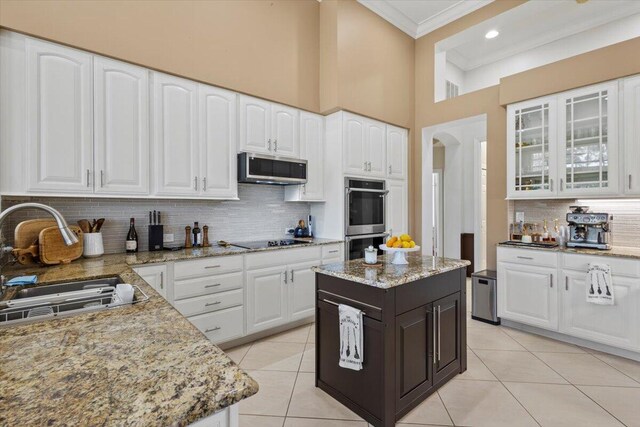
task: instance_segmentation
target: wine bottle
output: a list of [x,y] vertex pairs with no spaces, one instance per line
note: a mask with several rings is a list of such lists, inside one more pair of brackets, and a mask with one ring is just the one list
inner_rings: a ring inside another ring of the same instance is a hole
[[199,227],[198,222],[194,222],[194,227],[192,231],[193,235],[193,246],[196,247],[201,246],[200,235],[200,231],[201,231]]
[[138,238],[134,223],[134,218],[130,218],[130,228],[127,235],[125,245],[127,253],[134,253],[138,252]]

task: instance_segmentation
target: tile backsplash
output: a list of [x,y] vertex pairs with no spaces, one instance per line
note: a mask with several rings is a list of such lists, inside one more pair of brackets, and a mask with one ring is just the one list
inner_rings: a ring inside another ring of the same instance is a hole
[[584,205],[589,206],[591,212],[605,212],[613,215],[612,228],[612,242],[613,246],[633,247],[640,248],[640,200],[621,199],[611,200],[568,200],[517,200],[509,202],[509,222],[515,222],[515,212],[521,211],[525,213],[525,222],[542,224],[544,219],[549,220],[549,227],[553,226],[553,219],[558,218],[561,225],[566,225],[566,215],[569,211],[569,206],[576,205]]
[[[2,197],[2,208],[29,201],[44,203],[53,207],[61,212],[69,224],[76,224],[77,220],[85,218],[90,220],[102,217],[106,218],[102,231],[106,253],[124,252],[124,243],[129,226],[129,218],[134,216],[141,250],[148,250],[148,212],[155,209],[162,212],[162,219],[165,234],[174,233],[174,243],[185,243],[185,225],[193,226],[194,221],[198,221],[200,226],[209,225],[209,242],[220,240],[241,241],[280,238],[284,236],[286,227],[295,227],[299,219],[306,219],[310,211],[310,204],[301,202],[284,202],[284,187],[280,186],[239,184],[238,189],[239,201],[173,200],[147,199],[28,197]],[[19,222],[27,219],[48,217],[46,213],[34,209],[15,212],[8,220],[3,232],[9,242],[13,241],[13,230]]]

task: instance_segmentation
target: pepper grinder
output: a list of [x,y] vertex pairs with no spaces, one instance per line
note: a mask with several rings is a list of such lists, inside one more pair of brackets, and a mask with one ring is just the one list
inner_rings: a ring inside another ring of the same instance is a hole
[[191,232],[191,228],[190,226],[186,226],[185,229],[186,238],[185,239],[185,248],[190,248],[192,247]]
[[204,225],[202,229],[203,235],[202,246],[204,247],[208,247],[210,246],[208,238],[208,231],[209,227],[206,225]]

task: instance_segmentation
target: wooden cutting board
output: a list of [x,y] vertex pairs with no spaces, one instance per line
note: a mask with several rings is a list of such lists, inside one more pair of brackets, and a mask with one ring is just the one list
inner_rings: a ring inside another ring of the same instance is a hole
[[39,257],[41,263],[50,265],[57,264],[66,264],[81,257],[83,250],[83,234],[78,226],[68,226],[76,235],[79,241],[71,246],[66,246],[57,226],[49,227],[42,230],[39,235]]
[[13,253],[19,263],[24,265],[33,264],[39,261],[38,246],[39,233],[45,228],[56,226],[55,220],[48,218],[35,219],[23,221],[18,224],[14,232],[14,248]]

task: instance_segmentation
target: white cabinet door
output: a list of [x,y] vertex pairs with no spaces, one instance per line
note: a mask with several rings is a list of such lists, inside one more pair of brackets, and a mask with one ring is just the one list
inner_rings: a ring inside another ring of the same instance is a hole
[[271,104],[271,139],[272,143],[271,148],[274,155],[298,158],[299,154],[299,113],[297,109],[277,104]]
[[28,38],[26,42],[26,59],[27,165],[28,192],[93,193],[93,145],[92,56],[76,50]]
[[515,321],[550,330],[558,330],[558,299],[556,269],[503,262],[499,262],[497,279],[498,285],[498,315],[505,319]]
[[199,116],[200,164],[199,173],[201,194],[206,197],[232,199],[237,197],[236,126],[237,109],[236,104],[236,94],[229,91],[201,84],[198,89],[199,105]]
[[386,130],[387,174],[388,178],[406,179],[408,158],[407,153],[407,138],[408,134],[406,129],[399,128],[391,125],[387,125]]
[[379,177],[386,177],[386,128],[385,124],[371,120],[367,120],[365,124],[365,154],[367,165],[367,171],[369,175]]
[[[609,345],[629,349],[638,349],[640,345],[638,341],[638,315],[640,296],[640,284],[637,279],[623,277],[612,275],[615,304],[611,306],[591,304],[586,302],[587,289],[586,280],[586,271],[576,271],[564,270],[562,280],[562,317],[560,332],[574,336]],[[606,293],[606,288],[601,290]]]
[[362,175],[367,174],[367,167],[365,153],[365,126],[363,118],[347,113],[343,113],[343,155],[344,159],[343,170],[345,174],[351,174]]
[[96,193],[113,194],[149,194],[149,71],[143,68],[97,56],[94,59],[94,104],[95,160],[96,177],[95,188]]
[[624,173],[623,187],[626,194],[635,195],[640,194],[640,75],[624,79]]
[[560,181],[558,197],[617,194],[619,186],[618,151],[618,81],[579,89],[558,95],[558,174]]
[[398,235],[402,233],[408,233],[408,208],[407,187],[405,181],[399,180],[387,180],[386,184],[388,192],[386,199],[387,229],[391,235]]
[[199,194],[199,185],[198,168],[199,164],[197,120],[197,84],[191,81],[158,73],[153,73],[154,105],[153,120],[154,124],[153,147],[154,171],[156,190],[157,195],[193,196]]
[[158,265],[135,267],[134,271],[139,275],[155,290],[166,299],[168,298],[167,293],[168,282],[167,269],[166,265],[162,264],[163,265]]
[[557,121],[556,97],[552,96],[511,105],[507,109],[507,198],[529,198],[552,197],[557,194],[559,185],[556,178],[557,170],[556,162],[557,158]]
[[313,266],[318,265],[318,261],[303,263],[288,265],[288,272],[289,276],[287,282],[289,299],[290,321],[293,321],[313,316],[315,312],[315,274],[311,269]]
[[307,160],[307,184],[296,186],[286,186],[285,191],[285,201],[324,201],[324,117],[303,111],[300,114],[300,158]]
[[[246,275],[247,297],[247,333],[251,333],[277,326],[287,321],[287,308],[288,298],[286,285],[284,282],[286,271],[286,266],[280,265],[261,269],[247,270]],[[277,255],[274,259],[277,263]]]
[[240,150],[255,153],[272,154],[273,145],[271,139],[271,104],[267,101],[247,96],[240,95],[240,136]]

